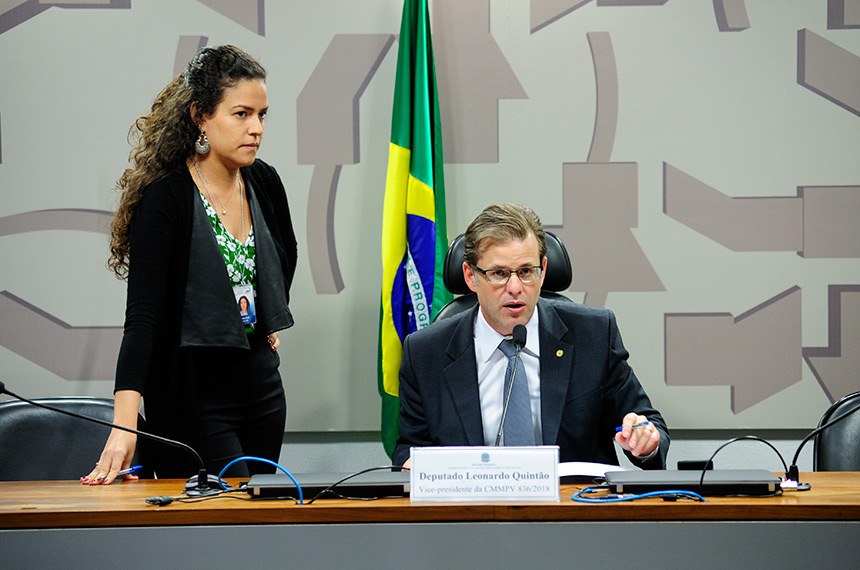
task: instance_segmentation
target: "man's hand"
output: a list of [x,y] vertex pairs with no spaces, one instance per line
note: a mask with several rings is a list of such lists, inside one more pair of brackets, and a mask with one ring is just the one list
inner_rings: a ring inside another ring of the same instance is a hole
[[[648,420],[645,416],[635,414],[631,412],[626,415],[622,421],[621,430],[616,433],[615,438],[616,442],[624,449],[631,452],[634,457],[647,457],[653,453],[657,448],[660,442],[660,433]],[[632,427],[638,424],[644,424],[637,427]]]

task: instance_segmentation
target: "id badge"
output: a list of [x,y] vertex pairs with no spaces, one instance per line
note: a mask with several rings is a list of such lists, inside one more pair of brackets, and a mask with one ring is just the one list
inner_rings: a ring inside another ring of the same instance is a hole
[[253,285],[248,284],[233,286],[234,297],[235,296],[241,318],[244,325],[254,325],[256,322],[256,315],[254,293]]

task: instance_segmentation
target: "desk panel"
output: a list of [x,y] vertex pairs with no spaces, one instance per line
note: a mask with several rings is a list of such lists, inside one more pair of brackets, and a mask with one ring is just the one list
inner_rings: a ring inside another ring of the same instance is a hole
[[87,568],[121,568],[125,570],[164,568],[339,568],[362,569],[399,568],[422,569],[466,568],[473,570],[576,568],[722,569],[769,568],[845,568],[860,555],[860,522],[613,522],[387,523],[272,525],[152,527],[81,529],[0,530],[0,555],[4,569]]

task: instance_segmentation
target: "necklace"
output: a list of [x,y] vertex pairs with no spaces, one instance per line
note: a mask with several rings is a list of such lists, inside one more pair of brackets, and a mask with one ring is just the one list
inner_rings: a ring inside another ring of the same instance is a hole
[[242,198],[242,183],[240,182],[241,178],[239,177],[237,172],[237,183],[239,187],[241,218],[241,233],[240,238],[243,238],[240,243],[244,243],[245,240],[247,240],[247,236],[245,236],[245,211],[244,204]]
[[[199,168],[198,161],[197,163],[196,158],[193,162],[195,170],[203,185],[210,202],[214,206],[216,205],[212,197],[208,183]],[[228,213],[223,201],[219,200],[220,204],[221,214],[226,216]],[[238,170],[236,176],[237,188],[241,197],[241,186]],[[242,210],[243,218],[243,232],[244,230],[244,209],[241,204],[241,199],[240,202],[240,206]]]

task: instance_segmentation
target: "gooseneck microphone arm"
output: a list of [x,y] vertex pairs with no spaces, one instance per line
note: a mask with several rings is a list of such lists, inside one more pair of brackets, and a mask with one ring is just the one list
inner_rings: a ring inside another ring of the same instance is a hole
[[187,490],[188,496],[199,496],[212,493],[219,490],[209,486],[207,471],[202,457],[190,446],[180,441],[169,439],[164,437],[119,425],[96,418],[86,416],[73,412],[45,405],[20,396],[8,390],[4,383],[0,380],[0,394],[6,394],[31,405],[87,421],[135,434],[149,440],[156,441],[188,451],[195,457],[199,466],[196,486]]
[[[494,446],[499,447],[503,432],[504,424],[509,404],[513,386],[516,379],[517,367],[515,363],[512,373],[511,380],[504,396],[504,401],[501,419]],[[513,329],[512,334],[512,341],[516,348],[516,357],[518,358],[520,352],[526,343],[527,330],[525,326],[521,324],[517,324]]]

